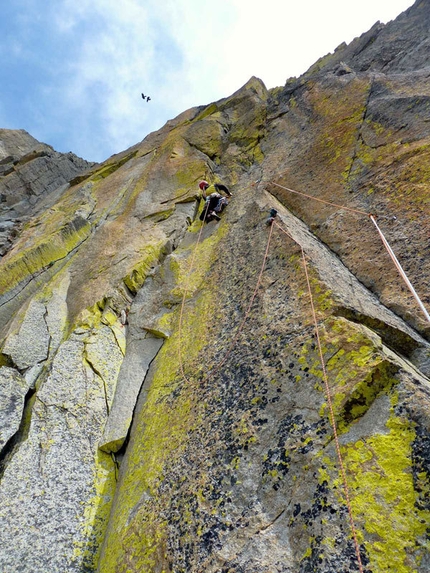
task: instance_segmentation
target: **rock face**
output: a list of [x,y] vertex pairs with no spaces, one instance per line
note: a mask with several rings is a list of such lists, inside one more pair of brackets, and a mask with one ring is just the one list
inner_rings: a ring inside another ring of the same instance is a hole
[[[32,211],[0,265],[0,448],[0,570],[28,573],[239,572],[245,573],[426,572],[430,567],[430,477],[430,323],[391,260],[369,215],[374,215],[426,309],[430,309],[429,282],[430,69],[423,55],[429,38],[430,1],[419,1],[396,20],[371,31],[318,62],[306,74],[270,91],[255,77],[233,95],[213,104],[188,110],[132,148],[74,177],[61,192],[50,194],[49,206]],[[200,223],[198,181],[204,179],[226,183],[234,194],[220,222]],[[278,211],[273,223],[266,222],[271,208]]]
[[63,154],[57,152],[50,146],[39,142],[23,130],[16,130],[0,129],[0,255],[3,256],[9,250],[14,238],[18,234],[22,222],[39,211],[50,207],[61,195],[68,186],[69,181],[79,174],[94,165],[78,157],[72,153]]

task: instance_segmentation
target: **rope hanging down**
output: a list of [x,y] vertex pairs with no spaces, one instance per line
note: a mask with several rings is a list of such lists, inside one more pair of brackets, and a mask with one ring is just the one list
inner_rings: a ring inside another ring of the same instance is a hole
[[402,277],[405,283],[411,292],[418,303],[424,314],[429,323],[430,321],[430,316],[412,285],[394,253],[388,242],[377,224],[375,219],[373,215],[370,215],[370,218],[375,226],[388,253],[393,261],[398,271]]
[[[194,261],[196,256],[197,248],[200,242],[201,237],[204,226],[203,222],[200,229],[195,247],[194,247],[185,285],[183,291],[183,295],[181,303],[179,318],[178,333],[178,357],[181,373],[185,381],[189,383],[184,371],[183,365],[182,354],[182,322],[185,304],[185,301],[188,290],[190,276],[194,267]],[[206,207],[206,211],[208,209],[208,205],[204,207]]]
[[[300,244],[303,262],[313,318],[318,349],[323,375],[326,396],[330,414],[330,418],[343,486],[348,513],[351,531],[355,549],[359,572],[364,573],[358,540],[351,507],[349,492],[345,469],[341,453],[327,373],[324,360],[318,325],[309,278],[305,253]],[[293,190],[273,182],[274,185],[297,194],[342,209],[364,215],[370,218],[375,226],[386,249],[403,279],[424,313],[430,323],[430,316],[418,296],[382,232],[379,228],[373,215],[361,210],[350,208],[314,197],[310,195]],[[204,381],[216,373],[227,360],[248,317],[259,288],[266,263],[274,226],[298,244],[289,234],[272,219],[263,262],[254,291],[244,316],[231,342],[223,359],[212,372],[208,373]],[[185,381],[189,382],[184,371],[182,356],[182,322],[188,286],[188,281],[184,288],[179,319],[179,328],[178,355],[181,373]],[[191,260],[188,275],[188,279],[193,269],[197,248],[200,242],[203,226],[202,224]]]
[[296,194],[324,203],[328,205],[333,206],[349,211],[357,213],[368,216],[370,215],[367,212],[357,209],[347,207],[343,205],[338,204],[321,199],[305,193],[297,191],[281,185],[274,182],[270,182],[274,185],[290,192]]
[[[273,226],[271,226],[261,267],[256,285],[247,308],[241,322],[238,327],[236,332],[231,341],[223,358],[215,367],[211,372],[207,373],[201,383],[206,382],[212,376],[216,374],[225,363],[237,341],[238,337],[244,326],[248,318],[257,293],[260,286],[267,259],[273,231]],[[179,317],[178,334],[178,357],[181,374],[185,381],[189,383],[189,381],[185,374],[183,363],[182,350],[182,326],[186,295],[187,295],[189,278],[194,267],[194,263],[198,246],[200,242],[204,224],[202,224],[200,230],[193,252],[187,277],[187,281],[184,287],[182,300]]]
[[341,453],[340,446],[335,419],[334,411],[328,379],[327,371],[325,365],[318,325],[310,282],[305,253],[301,245],[295,241],[292,236],[274,221],[271,226],[276,225],[277,228],[300,246],[310,302],[314,325],[320,362],[322,369],[326,396],[330,414],[329,418],[333,433],[334,439],[340,470],[348,513],[351,531],[355,549],[358,565],[360,573],[363,573],[363,568],[353,515],[350,499],[349,490],[345,469]]
[[370,218],[375,226],[384,245],[387,251],[394,263],[400,275],[418,303],[428,322],[430,322],[430,315],[423,304],[399,262],[385,237],[376,222],[374,215],[358,209],[351,208],[338,204],[324,200],[302,192],[297,191],[273,182],[270,182],[274,185],[295,194],[303,196],[341,209],[360,214],[365,215]]
[[[330,422],[333,432],[336,449],[343,485],[350,526],[360,573],[363,573],[363,569],[355,526],[352,511],[347,480],[339,443],[327,373],[325,366],[319,332],[317,319],[315,311],[305,255],[303,248],[299,245],[301,249],[314,324],[317,342],[322,369],[326,396],[329,407],[330,417]],[[243,318],[229,346],[223,359],[218,364],[212,372],[208,373],[204,381],[206,381],[217,372],[226,361],[232,350],[247,320],[260,285],[268,256],[274,226],[291,239],[298,244],[289,234],[272,219],[270,224],[269,235],[262,264],[255,288]],[[184,370],[182,356],[182,322],[188,286],[188,281],[184,288],[180,311],[178,332],[179,330],[178,351],[178,355],[181,373],[185,381],[189,382]],[[193,269],[197,248],[200,242],[202,231],[204,225],[202,224],[193,252],[188,273],[189,278]]]

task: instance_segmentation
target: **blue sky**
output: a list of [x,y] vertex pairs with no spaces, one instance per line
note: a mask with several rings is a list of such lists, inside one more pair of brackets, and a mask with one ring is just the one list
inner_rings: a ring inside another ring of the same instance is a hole
[[[9,0],[3,8],[0,23],[0,128],[26,129],[34,137],[62,152],[72,151],[87,160],[100,161],[133,145],[183,111],[193,106],[207,104],[232,94],[254,75],[262,79],[268,88],[283,85],[288,78],[302,74],[320,57],[367,31],[377,21],[388,22],[413,4],[413,0],[266,0],[255,5],[247,0],[105,0]],[[142,101],[141,92],[151,95],[151,102]]]

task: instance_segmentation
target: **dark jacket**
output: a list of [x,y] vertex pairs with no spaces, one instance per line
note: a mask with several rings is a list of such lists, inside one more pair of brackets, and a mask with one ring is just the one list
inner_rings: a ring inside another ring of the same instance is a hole
[[[232,195],[228,188],[224,185],[219,183],[215,183],[205,188],[203,195],[205,199],[205,204],[203,208],[202,212],[200,216],[200,220],[210,221],[213,218],[221,200],[222,200],[222,196],[219,191],[226,193],[229,197]],[[226,198],[224,201],[227,204]],[[222,207],[218,210],[222,210],[223,206]]]

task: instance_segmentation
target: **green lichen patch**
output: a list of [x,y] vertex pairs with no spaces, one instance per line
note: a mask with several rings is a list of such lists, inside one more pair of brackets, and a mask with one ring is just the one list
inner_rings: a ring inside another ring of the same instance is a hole
[[312,128],[314,135],[312,142],[305,154],[308,161],[318,173],[318,193],[320,197],[332,200],[334,194],[340,197],[345,188],[345,183],[348,179],[355,153],[356,146],[359,141],[359,135],[363,119],[365,115],[369,91],[371,83],[368,78],[356,78],[338,90],[336,84],[323,85],[316,83],[309,83],[306,93],[306,105],[312,105]]
[[219,158],[222,153],[223,145],[222,141],[224,131],[218,120],[212,116],[197,123],[193,123],[189,125],[184,134],[184,138],[188,141],[191,146],[195,147],[213,160],[219,159]]
[[85,309],[80,313],[79,318],[77,322],[73,328],[84,329],[88,331],[99,328],[102,322],[102,318],[106,313],[107,317],[113,318],[114,312],[109,306],[107,297],[101,300],[96,302],[92,306]]
[[229,135],[229,142],[239,148],[241,152],[240,162],[245,165],[251,165],[255,163],[260,163],[264,160],[264,155],[259,142],[263,139],[267,116],[267,111],[265,106],[256,106],[251,109],[244,109],[242,114],[236,120],[232,126]]
[[416,572],[423,554],[430,548],[426,544],[425,535],[430,516],[430,511],[417,508],[417,493],[414,488],[411,455],[411,445],[416,435],[410,422],[397,416],[392,412],[387,424],[388,434],[370,436],[341,448],[347,470],[353,516],[360,528],[359,536],[370,558],[370,570],[380,572],[396,571],[396,573],[411,573]]
[[393,177],[389,179],[384,187],[384,193],[393,201],[398,205],[404,207],[405,203],[411,203],[415,206],[424,209],[429,205],[430,199],[428,191],[428,184],[430,177],[430,144],[428,139],[412,144],[405,144],[398,146],[397,153],[386,156],[386,161],[391,163],[391,173]]
[[118,160],[114,162],[106,162],[100,166],[96,166],[85,173],[76,177],[71,181],[71,185],[76,185],[88,179],[89,179],[95,182],[107,177],[113,173],[136,155],[138,150],[134,150],[134,151],[123,156]]
[[[134,431],[138,439],[131,444],[127,465],[128,470],[125,475],[115,513],[115,534],[109,537],[104,552],[102,570],[106,573],[121,571],[154,570],[155,564],[163,560],[164,531],[167,525],[157,508],[164,502],[161,490],[167,468],[182,455],[187,442],[187,436],[199,423],[199,405],[194,394],[194,385],[181,376],[178,353],[180,344],[186,374],[192,376],[199,368],[197,356],[207,342],[207,333],[203,318],[213,311],[213,303],[201,295],[193,306],[193,312],[187,312],[183,320],[181,341],[178,330],[165,342],[155,361],[151,383],[144,406],[139,415]],[[124,542],[118,544],[118,533]],[[128,548],[125,555],[122,550],[123,546]]]
[[[190,289],[194,294],[194,299],[188,299],[183,312],[180,329],[176,328],[166,340],[152,365],[145,402],[137,418],[125,462],[126,468],[114,511],[113,524],[108,534],[101,560],[101,570],[105,573],[143,570],[150,571],[157,569],[167,571],[165,552],[167,523],[163,516],[163,508],[168,501],[164,496],[163,484],[184,452],[187,445],[187,436],[198,427],[204,406],[197,398],[198,379],[202,364],[199,358],[208,341],[207,319],[215,312],[215,300],[207,294],[205,289],[198,294],[197,288],[202,287],[204,274],[210,267],[210,260],[223,233],[219,227],[218,232],[201,243],[198,277],[189,281],[187,274],[192,247],[179,252],[175,270],[179,292]],[[179,321],[180,310],[178,306],[173,312],[165,314],[160,320],[160,329]],[[182,520],[187,519],[187,508],[183,506],[181,510]]]
[[91,229],[90,223],[81,217],[77,218],[65,224],[56,232],[48,236],[43,236],[28,247],[22,249],[16,253],[12,253],[10,257],[6,258],[1,266],[0,287],[0,294],[3,294],[24,281],[29,280],[38,273],[49,267],[56,262],[66,257],[84,241],[89,236]]
[[75,542],[74,551],[72,560],[81,563],[85,570],[92,571],[96,571],[102,543],[116,487],[115,467],[115,463],[110,455],[98,450],[94,461],[93,480],[92,484],[93,496],[86,500],[84,510],[84,516],[81,534],[84,541]]
[[148,244],[143,248],[140,261],[123,280],[128,289],[134,294],[136,294],[143,284],[147,276],[167,253],[167,246],[166,241],[156,241],[158,242]]
[[201,112],[196,117],[193,121],[196,122],[206,118],[207,117],[212,115],[217,112],[218,112],[218,106],[214,103],[213,103],[208,106]]
[[[340,433],[346,432],[352,423],[362,417],[369,409],[379,394],[388,393],[397,382],[394,375],[398,368],[387,359],[383,352],[380,339],[366,328],[352,323],[345,319],[331,317],[319,328],[325,367],[337,428]],[[311,340],[303,345],[299,363],[318,379],[317,387],[321,392],[326,393],[322,366],[319,356],[315,355],[315,345]],[[328,415],[328,405],[326,400],[321,408],[320,415]],[[323,299],[325,307],[327,298],[325,295]]]
[[[172,254],[170,265],[177,286],[172,291],[172,295],[176,297],[182,297],[185,291],[187,298],[191,298],[197,289],[201,287],[205,276],[216,258],[216,248],[223,236],[227,233],[228,225],[223,225],[218,228],[218,231],[198,243],[186,248],[179,248]],[[196,221],[190,228],[189,232],[196,233],[203,223]]]

